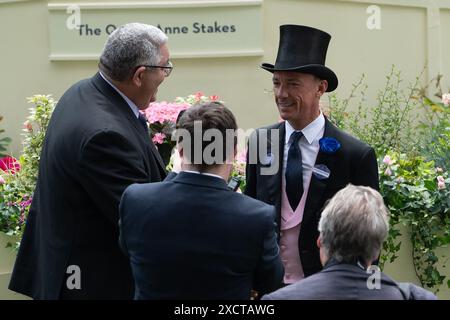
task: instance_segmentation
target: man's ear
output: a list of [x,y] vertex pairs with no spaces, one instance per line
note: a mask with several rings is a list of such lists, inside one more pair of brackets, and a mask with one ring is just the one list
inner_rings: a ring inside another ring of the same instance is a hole
[[326,80],[320,80],[318,90],[319,98],[325,93],[328,88],[328,81]]
[[319,249],[322,247],[321,239],[320,236],[317,238],[316,244]]
[[146,70],[146,67],[142,66],[138,68],[137,68],[133,75],[132,76],[132,80],[133,84],[137,86],[137,87],[141,87],[142,85],[144,74]]

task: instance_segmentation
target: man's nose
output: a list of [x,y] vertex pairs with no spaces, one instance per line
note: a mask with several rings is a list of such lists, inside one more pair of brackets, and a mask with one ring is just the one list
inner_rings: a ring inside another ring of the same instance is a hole
[[280,84],[277,88],[274,88],[274,93],[276,98],[286,98],[288,96],[287,92],[286,87]]

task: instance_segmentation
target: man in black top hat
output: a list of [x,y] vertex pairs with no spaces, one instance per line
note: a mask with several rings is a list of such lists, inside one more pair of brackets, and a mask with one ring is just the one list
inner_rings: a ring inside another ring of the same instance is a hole
[[[284,284],[293,283],[321,270],[322,268],[316,243],[318,235],[318,223],[324,203],[348,184],[369,186],[378,190],[378,174],[376,156],[373,148],[338,129],[322,113],[319,103],[321,95],[336,89],[338,80],[334,72],[325,65],[326,53],[331,36],[327,33],[311,27],[295,25],[281,25],[280,30],[280,39],[278,53],[275,65],[264,63],[261,67],[273,74],[273,86],[276,104],[283,122],[256,130],[250,138],[246,172],[247,182],[245,194],[276,206],[279,231],[279,239],[282,260],[285,268]],[[265,170],[271,166],[275,166],[276,170]]]

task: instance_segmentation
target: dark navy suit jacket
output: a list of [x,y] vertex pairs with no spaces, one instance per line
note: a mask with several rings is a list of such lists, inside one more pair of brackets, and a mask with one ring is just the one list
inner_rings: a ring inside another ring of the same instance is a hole
[[252,198],[228,190],[226,182],[221,178],[186,172],[181,172],[171,180],[167,179],[162,183],[142,184],[135,184],[126,189],[121,200],[120,209],[121,220],[120,229],[120,240],[125,252],[129,254],[136,289],[135,299],[249,299],[252,288],[263,294],[275,290],[282,279],[283,269],[280,259],[275,230],[275,208]]
[[[432,293],[424,289],[409,283],[405,283],[399,284],[383,273],[376,273],[373,271],[367,271],[356,264],[340,263],[331,258],[322,271],[295,283],[287,286],[263,297],[262,300],[342,300],[402,300],[406,299],[417,300],[432,300],[437,298]],[[375,280],[378,276],[379,282]]]

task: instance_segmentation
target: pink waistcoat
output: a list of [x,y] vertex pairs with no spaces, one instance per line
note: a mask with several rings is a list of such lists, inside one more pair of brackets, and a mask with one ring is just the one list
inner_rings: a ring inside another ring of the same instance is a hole
[[307,183],[307,188],[306,188],[298,206],[294,212],[289,203],[285,189],[285,179],[283,175],[282,182],[281,216],[280,249],[280,254],[285,270],[283,282],[286,284],[294,283],[304,278],[304,275],[299,254],[298,243],[300,228],[302,220],[311,177]]

